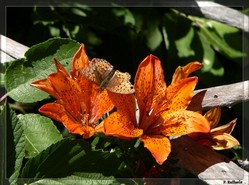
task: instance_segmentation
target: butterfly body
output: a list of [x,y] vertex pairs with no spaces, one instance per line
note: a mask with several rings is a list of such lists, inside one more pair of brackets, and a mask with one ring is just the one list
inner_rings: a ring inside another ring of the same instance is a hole
[[87,77],[90,80],[94,82],[99,85],[100,92],[101,91],[105,89],[115,93],[128,94],[134,93],[133,85],[130,82],[130,74],[126,72],[124,73],[121,72],[117,70],[114,70],[113,66],[107,61],[103,59],[95,58],[93,60],[89,62],[89,66],[83,69],[82,72],[83,76]]
[[[115,73],[115,70],[114,69],[112,70],[108,73],[107,74],[106,76],[105,74],[105,78],[102,78],[99,76],[99,73],[94,71],[95,72],[96,78],[98,76],[97,80],[98,79],[99,86],[100,90],[103,90],[108,87],[108,85],[110,81],[113,77]],[[97,75],[96,74],[98,74],[98,75]]]

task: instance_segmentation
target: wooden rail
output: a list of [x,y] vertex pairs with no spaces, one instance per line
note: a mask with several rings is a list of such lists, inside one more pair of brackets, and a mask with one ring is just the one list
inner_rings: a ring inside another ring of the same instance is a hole
[[[199,177],[203,181],[209,184],[233,184],[233,182],[238,184],[248,184],[248,179],[249,173],[241,168],[236,164],[226,157],[212,150],[206,148],[193,141],[193,140],[186,136],[183,136],[172,140],[172,151],[177,159],[177,165],[187,171]],[[210,108],[216,106],[231,106],[235,104],[249,99],[249,81],[244,81],[244,82],[209,88],[195,91],[195,94],[202,92],[204,92],[204,96],[202,102],[202,107],[205,109]],[[29,48],[17,42],[4,36],[0,34],[1,44],[1,61],[2,63],[10,61],[19,58],[23,58],[25,53]]]
[[13,40],[2,35],[0,35],[0,55],[1,63],[3,63],[14,60],[19,58],[23,58],[24,57],[24,53],[29,49],[28,47]]

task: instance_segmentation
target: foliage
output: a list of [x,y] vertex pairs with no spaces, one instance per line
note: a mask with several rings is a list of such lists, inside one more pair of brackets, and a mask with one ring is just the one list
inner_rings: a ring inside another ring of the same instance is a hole
[[[238,81],[242,79],[241,72],[234,76],[233,70],[228,66],[235,66],[239,70],[242,66],[242,62],[244,54],[242,48],[242,34],[239,29],[211,20],[185,15],[171,8],[131,7],[127,8],[114,5],[111,7],[92,7],[76,3],[71,4],[63,4],[63,7],[35,7],[33,13],[33,21],[34,25],[30,35],[32,41],[32,35],[36,35],[36,30],[39,29],[43,36],[40,39],[46,40],[51,37],[67,37],[84,43],[88,49],[89,56],[100,56],[110,61],[126,71],[128,68],[133,75],[135,73],[134,69],[138,65],[137,61],[141,61],[142,57],[147,55],[148,52],[160,57],[171,74],[177,66],[185,64],[190,61],[196,60],[202,62],[204,66],[201,72],[201,76],[200,80],[203,85],[207,86]],[[233,73],[233,79],[229,78]],[[36,43],[40,41],[35,39]]]

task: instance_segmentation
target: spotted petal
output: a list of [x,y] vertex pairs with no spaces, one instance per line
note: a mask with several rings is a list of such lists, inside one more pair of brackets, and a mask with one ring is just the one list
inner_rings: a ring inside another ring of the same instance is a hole
[[[48,93],[53,96],[53,97],[58,99],[59,98],[56,91],[53,88],[49,80],[47,79],[41,79],[43,80],[38,80],[31,83],[31,86],[33,86]],[[57,73],[59,73],[65,77],[66,78],[70,77],[69,76],[66,71],[64,67],[61,65],[57,59],[54,59],[55,64],[57,71]],[[55,72],[54,74],[56,74]]]
[[69,75],[66,70],[56,58],[54,58],[54,62],[57,70],[58,72],[63,73],[64,76],[69,77]]
[[58,97],[57,93],[56,93],[48,80],[49,79],[41,79],[43,80],[38,80],[31,83],[30,85],[35,87],[46,92],[55,98],[59,98]]
[[104,123],[104,130],[106,135],[115,136],[124,139],[130,139],[138,137],[142,135],[144,130],[136,128],[135,127],[131,120],[127,117],[118,113],[119,112],[114,112],[103,121]]
[[63,106],[57,103],[49,103],[44,105],[38,110],[41,112],[41,113],[53,119],[63,123],[63,124],[71,133],[76,134],[83,135],[84,138],[88,138],[92,136],[94,133],[94,129],[88,126],[78,122],[71,116],[67,113]]
[[80,120],[81,118],[80,113],[83,105],[79,103],[83,103],[81,92],[81,90],[78,84],[72,79],[68,77],[66,77],[61,73],[56,73],[50,74],[48,78],[53,87],[53,88],[56,92],[59,98],[63,103],[64,108],[73,115],[74,115],[77,120]]
[[114,106],[111,100],[108,95],[108,92],[106,90],[102,90],[104,91],[98,93],[94,101],[92,102],[91,117],[89,121],[90,123],[94,123],[100,119],[103,115],[112,110]]
[[72,67],[70,71],[72,78],[74,78],[74,79],[79,77],[80,76],[80,72],[79,71],[87,66],[88,66],[88,62],[89,60],[84,47],[84,44],[81,44],[80,48],[78,50],[75,54],[72,60]]
[[123,94],[108,92],[109,96],[111,99],[113,103],[117,109],[119,113],[120,114],[124,115],[130,119],[135,125],[137,124],[136,117],[136,107],[135,96],[132,94]]
[[203,66],[202,64],[196,61],[195,62],[191,62],[184,66],[180,66],[177,68],[176,69],[174,73],[172,78],[172,82],[170,83],[174,83],[182,79],[184,79],[188,77],[189,75],[190,74],[199,69]]
[[168,138],[163,136],[153,135],[147,136],[149,135],[144,135],[140,137],[140,140],[144,143],[144,147],[146,147],[151,153],[157,162],[157,163],[161,165],[167,159],[169,154],[171,151],[171,146],[170,142]]
[[202,132],[206,133],[210,131],[210,125],[206,118],[200,114],[196,112],[185,110],[181,110],[170,113],[165,112],[161,114],[161,118],[157,119],[158,124],[154,124],[155,129],[154,127],[150,129],[150,133],[161,133],[167,136],[179,136],[187,134],[194,132]]
[[190,77],[178,81],[168,86],[167,91],[167,100],[169,100],[168,103],[169,101],[167,108],[171,113],[180,109],[186,109],[189,104],[191,100],[194,89],[198,80],[198,78],[196,77]]
[[[165,97],[166,88],[166,84],[164,80],[164,74],[160,61],[156,56],[150,55],[149,55],[141,62],[139,66],[135,77],[135,81],[134,85],[136,97],[137,99],[141,114],[143,114],[147,111],[145,111],[146,108],[149,112],[152,108],[153,104],[159,101]],[[143,117],[143,115],[140,116]],[[155,99],[156,96],[156,101]]]

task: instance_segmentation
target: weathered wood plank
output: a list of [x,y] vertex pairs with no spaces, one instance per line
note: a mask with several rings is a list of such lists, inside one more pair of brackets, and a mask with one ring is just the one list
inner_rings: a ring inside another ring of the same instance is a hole
[[206,91],[202,103],[202,108],[204,109],[208,109],[215,106],[230,107],[234,105],[243,101],[245,101],[244,102],[249,100],[249,80],[246,81],[237,83],[236,83],[225,85],[203,89],[197,90],[193,93],[195,94],[199,93],[203,91]]
[[[180,6],[174,8],[189,15],[199,16],[214,20],[220,22],[236,27],[247,33],[249,32],[249,17],[246,15],[236,10],[220,4],[210,1],[184,1],[184,3]],[[234,2],[231,6],[236,4],[236,2]]]
[[217,3],[208,1],[197,1],[198,7],[199,5],[200,10],[206,18],[212,19],[238,28],[246,32],[249,32],[249,17],[234,9],[230,8],[226,6],[221,5]]
[[0,59],[1,63],[3,63],[14,60],[15,58],[12,57],[1,50],[0,51]]
[[[178,138],[171,140],[172,148],[172,153],[176,161],[176,158],[178,161],[176,165],[190,172],[209,184],[217,185],[218,184],[230,184],[224,182],[228,182],[237,181],[235,182],[242,181],[238,184],[248,184],[248,179],[249,173],[241,168],[233,162],[228,158],[218,153],[213,150],[206,148],[201,145],[197,143],[188,136],[182,136]],[[234,183],[229,183],[232,184]]]
[[0,39],[1,45],[0,44],[1,56],[1,63],[8,62],[8,61],[24,57],[24,53],[29,49],[28,47],[13,40],[2,35],[0,35]]

